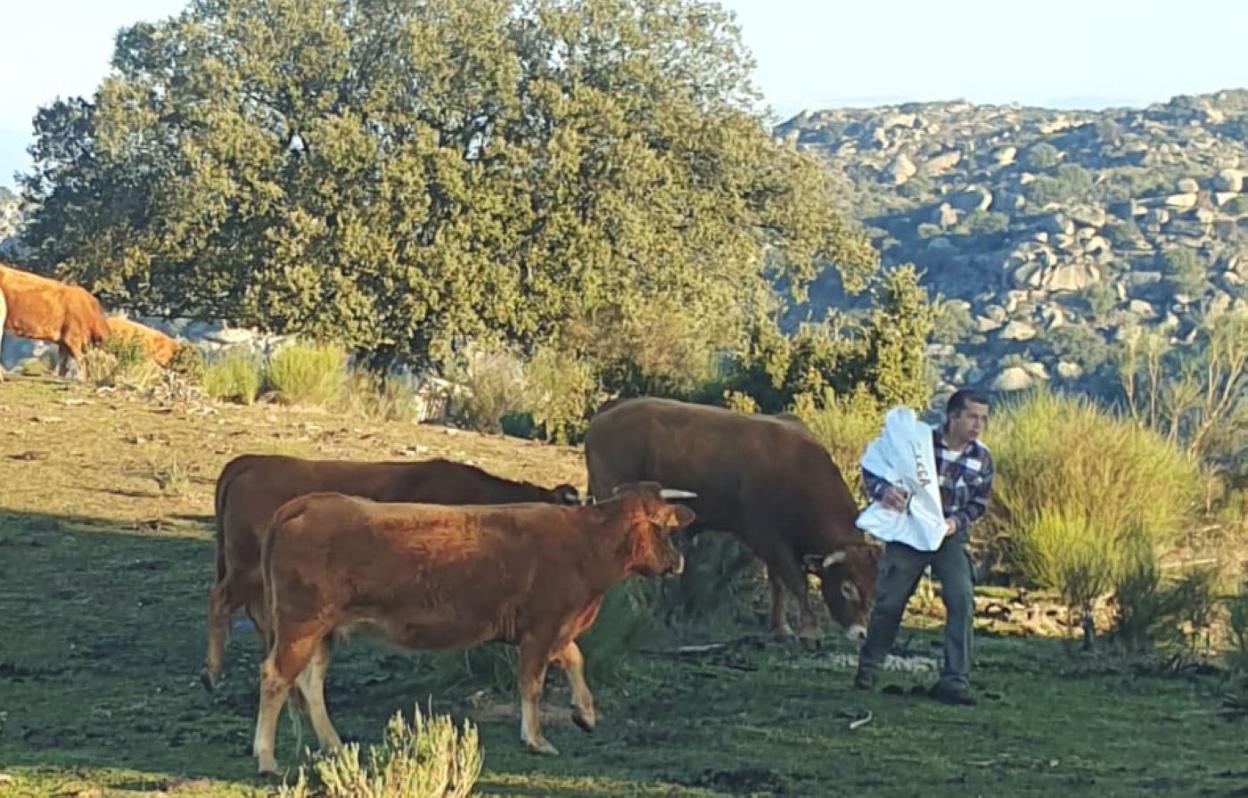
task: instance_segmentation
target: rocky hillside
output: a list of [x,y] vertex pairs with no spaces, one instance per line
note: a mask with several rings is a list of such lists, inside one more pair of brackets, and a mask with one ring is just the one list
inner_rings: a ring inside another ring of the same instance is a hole
[[[1157,325],[1178,342],[1192,340],[1199,326],[1234,306],[1243,306],[1248,274],[1248,194],[1244,194],[1248,160],[1248,90],[1176,99],[1146,108],[1080,112],[953,102],[807,112],[781,125],[776,134],[800,148],[811,148],[823,155],[840,183],[845,212],[867,226],[886,263],[914,262],[926,270],[928,286],[952,301],[942,317],[933,351],[945,379],[1013,391],[1050,378],[1093,390],[1108,390],[1107,344],[1135,325]],[[803,314],[816,318],[826,306],[844,303],[831,273],[815,289]]]

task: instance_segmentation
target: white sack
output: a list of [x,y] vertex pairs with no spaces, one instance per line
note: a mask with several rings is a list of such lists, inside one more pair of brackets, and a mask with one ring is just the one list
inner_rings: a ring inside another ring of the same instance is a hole
[[861,461],[862,467],[905,491],[910,497],[906,509],[899,512],[888,507],[881,501],[872,502],[859,516],[856,523],[860,529],[883,541],[900,542],[922,551],[936,551],[940,546],[945,536],[946,524],[943,514],[936,468],[931,427],[920,421],[910,408],[896,407],[886,413],[883,429],[879,437],[868,444]]

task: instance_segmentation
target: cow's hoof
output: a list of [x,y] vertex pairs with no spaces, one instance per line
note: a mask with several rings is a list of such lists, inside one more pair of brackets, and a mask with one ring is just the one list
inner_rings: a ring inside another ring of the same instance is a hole
[[212,693],[215,686],[213,678],[207,670],[201,671],[200,680],[201,684],[207,692]]
[[547,741],[543,739],[536,742],[526,742],[527,747],[531,753],[551,756],[558,755],[558,750],[551,744]]
[[773,629],[773,638],[775,642],[786,644],[794,642],[796,637],[792,629],[787,626],[776,628]]
[[817,653],[822,650],[822,639],[817,637],[802,637],[801,640],[803,648],[809,653]]
[[258,760],[258,774],[265,776],[274,776],[279,775],[276,759],[271,756],[261,756]]
[[592,713],[588,715],[584,714],[578,709],[574,708],[572,715],[573,722],[583,731],[587,733],[592,733],[596,726],[596,717]]

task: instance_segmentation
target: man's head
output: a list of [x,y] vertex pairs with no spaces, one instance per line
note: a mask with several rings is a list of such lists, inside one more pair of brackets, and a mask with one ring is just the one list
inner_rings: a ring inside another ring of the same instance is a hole
[[946,422],[945,431],[948,438],[963,445],[979,438],[988,422],[989,402],[987,396],[981,392],[971,389],[959,389],[949,399],[946,406]]

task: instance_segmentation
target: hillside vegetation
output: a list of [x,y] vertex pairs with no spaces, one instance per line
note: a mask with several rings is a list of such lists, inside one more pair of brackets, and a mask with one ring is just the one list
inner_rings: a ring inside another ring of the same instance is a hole
[[[835,180],[843,211],[866,226],[885,263],[913,262],[925,270],[927,287],[951,301],[931,348],[945,379],[1014,391],[1045,380],[1107,394],[1116,387],[1108,349],[1138,327],[1151,329],[1180,345],[1199,345],[1228,310],[1245,308],[1244,288],[1248,273],[1248,196],[1243,191],[1248,158],[1248,90],[1172,99],[1146,108],[1070,111],[949,102],[807,112],[778,126],[777,135],[804,151],[819,152]],[[808,315],[846,302],[830,273],[813,290]]]

